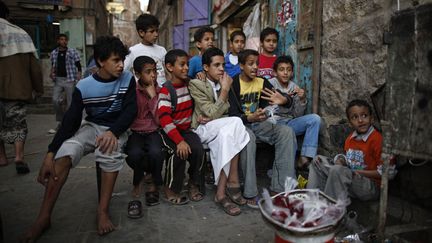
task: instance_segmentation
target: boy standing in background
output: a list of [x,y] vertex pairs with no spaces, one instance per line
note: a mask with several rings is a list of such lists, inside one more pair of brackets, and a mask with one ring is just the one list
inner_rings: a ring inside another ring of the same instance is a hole
[[277,47],[278,40],[279,38],[279,34],[277,30],[273,28],[268,27],[261,31],[260,38],[260,44],[263,51],[259,54],[258,67],[258,72],[257,76],[266,78],[268,80],[276,76],[273,71],[273,65],[277,57],[274,53]]
[[148,14],[142,14],[135,20],[136,27],[138,34],[142,40],[141,42],[129,48],[130,54],[126,57],[125,62],[125,70],[131,70],[134,61],[136,57],[143,56],[148,56],[154,59],[156,63],[157,73],[157,81],[160,88],[165,81],[166,81],[164,65],[164,59],[166,52],[165,48],[156,44],[158,37],[159,27],[160,23],[156,17],[152,15]]
[[230,36],[230,43],[231,51],[226,54],[225,57],[225,70],[231,78],[237,75],[241,72],[240,66],[238,60],[238,53],[243,50],[245,46],[246,38],[245,34],[240,30],[239,30],[232,32]]
[[195,79],[196,78],[201,80],[205,80],[205,75],[203,71],[202,64],[202,54],[209,48],[213,47],[214,37],[214,32],[213,28],[207,26],[199,29],[195,32],[194,37],[195,44],[198,50],[199,50],[199,54],[192,57],[189,61],[189,68],[188,75],[191,79]]

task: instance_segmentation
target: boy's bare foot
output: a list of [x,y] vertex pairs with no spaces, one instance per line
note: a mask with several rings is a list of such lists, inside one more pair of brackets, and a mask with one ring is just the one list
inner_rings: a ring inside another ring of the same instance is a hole
[[139,198],[142,192],[142,183],[141,181],[139,185],[134,185],[133,189],[132,190],[132,196],[136,198]]
[[98,234],[100,235],[104,235],[109,233],[115,230],[115,226],[112,223],[110,219],[108,214],[104,212],[99,212],[98,215]]
[[48,218],[46,219],[37,219],[31,227],[31,228],[27,230],[27,231],[24,235],[19,241],[23,243],[27,243],[34,242],[42,235],[42,233],[50,227],[50,219]]

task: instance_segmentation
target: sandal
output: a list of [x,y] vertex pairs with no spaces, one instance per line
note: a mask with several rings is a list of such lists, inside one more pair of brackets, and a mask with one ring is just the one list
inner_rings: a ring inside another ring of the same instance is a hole
[[252,198],[245,198],[247,202],[246,203],[247,206],[254,209],[259,209],[259,200],[260,200],[259,196],[256,196]]
[[200,201],[204,199],[204,194],[200,192],[198,187],[194,185],[190,184],[189,187],[188,194],[190,202],[191,201],[196,202]]
[[142,205],[141,201],[137,200],[133,200],[128,203],[128,217],[131,218],[135,219],[143,217],[142,216]]
[[166,198],[164,196],[163,200],[174,205],[183,205],[188,203],[189,201],[189,199],[185,196],[172,196],[174,197]]
[[[231,200],[227,197],[225,197],[222,199],[218,201],[215,197],[215,202],[219,207],[223,209],[225,213],[231,216],[236,216],[240,214],[241,212],[240,208],[238,206],[231,202]],[[240,209],[237,211],[232,211],[235,209]]]
[[28,165],[23,161],[17,161],[15,162],[16,170],[17,174],[26,174],[30,172]]
[[236,204],[241,206],[246,204],[248,202],[243,198],[240,187],[229,187],[227,186],[225,190],[226,195]]
[[157,191],[153,191],[151,192],[146,192],[145,195],[145,204],[148,206],[154,206],[159,204],[159,192]]

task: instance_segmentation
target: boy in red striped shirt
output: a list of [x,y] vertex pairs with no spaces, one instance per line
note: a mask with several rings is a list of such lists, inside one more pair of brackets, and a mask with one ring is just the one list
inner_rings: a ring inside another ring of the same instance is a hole
[[[163,86],[160,91],[158,103],[158,113],[161,126],[164,132],[164,144],[168,149],[170,155],[166,165],[165,180],[165,187],[164,189],[167,201],[176,205],[186,204],[189,200],[193,201],[199,201],[203,199],[204,193],[204,179],[202,171],[203,157],[203,149],[199,136],[191,131],[191,125],[193,110],[193,101],[190,95],[187,87],[188,75],[188,54],[184,51],[179,49],[175,49],[168,52],[165,56],[165,63],[166,69],[171,75],[171,81]],[[188,171],[189,177],[189,181],[188,185],[189,189],[189,199],[187,197],[180,195],[185,174],[186,159],[190,163]],[[177,97],[171,97],[168,85],[173,85]],[[176,105],[173,107],[173,98],[177,99]]]

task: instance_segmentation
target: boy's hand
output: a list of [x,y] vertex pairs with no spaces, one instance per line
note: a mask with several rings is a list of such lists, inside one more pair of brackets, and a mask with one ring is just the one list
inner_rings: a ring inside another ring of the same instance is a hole
[[267,88],[266,88],[262,90],[262,94],[263,94],[261,97],[269,102],[270,105],[283,105],[287,103],[288,99],[275,90],[271,90]]
[[186,160],[191,152],[190,146],[189,146],[187,142],[183,140],[178,144],[177,145],[177,156],[181,158],[182,160]]
[[221,85],[221,89],[224,90],[229,91],[231,87],[233,81],[231,77],[225,72],[224,73],[222,77],[219,81],[220,85]]
[[301,102],[302,100],[303,104],[306,100],[306,92],[305,90],[298,87],[297,86],[294,90],[294,93],[296,93],[300,99]]
[[38,174],[37,181],[44,186],[47,186],[48,182],[50,177],[52,177],[54,181],[58,181],[58,177],[56,176],[54,164],[54,154],[51,152],[49,152],[45,157],[43,164],[42,164]]
[[202,115],[199,115],[197,119],[197,121],[199,124],[203,124],[203,125],[209,122],[210,120],[211,122],[211,119]]
[[96,147],[104,154],[110,154],[113,152],[112,151],[116,150],[118,145],[118,141],[115,135],[110,131],[106,131],[101,135],[96,137]]
[[199,72],[196,74],[196,78],[200,80],[205,81],[206,76],[204,72],[202,71],[200,72]]
[[150,83],[152,84],[147,84],[149,85],[145,86],[145,90],[146,90],[150,98],[151,99],[156,96],[156,88],[154,83]]
[[266,120],[267,118],[263,109],[262,108],[258,108],[255,112],[247,116],[247,120],[250,122],[260,122]]

